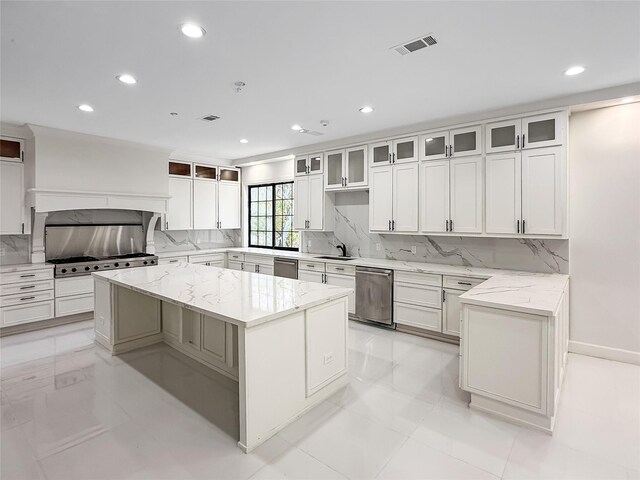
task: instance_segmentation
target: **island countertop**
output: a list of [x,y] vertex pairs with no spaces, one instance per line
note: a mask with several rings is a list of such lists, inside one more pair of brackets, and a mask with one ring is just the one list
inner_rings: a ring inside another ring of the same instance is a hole
[[352,289],[260,274],[186,263],[173,264],[93,273],[93,277],[208,315],[213,315],[223,320],[245,328],[249,328],[287,315],[298,310],[303,310],[348,295]]

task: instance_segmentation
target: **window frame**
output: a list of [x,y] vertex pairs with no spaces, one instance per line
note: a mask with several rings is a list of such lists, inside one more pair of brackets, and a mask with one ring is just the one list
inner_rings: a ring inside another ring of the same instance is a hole
[[[252,185],[248,185],[247,195],[248,201],[247,229],[248,233],[247,238],[247,245],[251,248],[258,248],[283,251],[299,251],[300,247],[283,247],[275,246],[276,226],[276,186],[279,185],[290,184],[293,192],[294,180],[283,181],[272,183],[265,183]],[[271,213],[272,223],[272,239],[271,246],[259,245],[253,245],[251,242],[251,221],[252,217],[251,212],[251,188],[260,188],[262,187],[270,187],[272,190],[272,209]],[[295,198],[295,191],[294,196],[293,203]]]

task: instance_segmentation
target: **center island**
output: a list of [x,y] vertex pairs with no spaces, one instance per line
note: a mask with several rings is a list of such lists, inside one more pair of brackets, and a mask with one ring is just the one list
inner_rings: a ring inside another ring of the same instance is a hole
[[238,382],[239,400],[239,447],[248,453],[304,413],[346,384],[347,362],[348,299],[351,289],[260,274],[186,263],[93,273],[95,284],[95,340],[115,355],[160,342],[164,342],[210,368]]

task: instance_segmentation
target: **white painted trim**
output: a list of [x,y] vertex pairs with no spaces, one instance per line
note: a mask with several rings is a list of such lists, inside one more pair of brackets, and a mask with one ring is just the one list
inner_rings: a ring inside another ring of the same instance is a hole
[[92,209],[120,209],[146,211],[164,213],[167,209],[167,203],[171,195],[163,194],[145,194],[118,192],[94,192],[32,188],[27,190],[27,206],[35,208],[36,213],[45,212],[91,208]]
[[638,365],[640,365],[640,352],[635,352],[633,351],[598,345],[569,340],[569,352],[600,358],[627,363]]

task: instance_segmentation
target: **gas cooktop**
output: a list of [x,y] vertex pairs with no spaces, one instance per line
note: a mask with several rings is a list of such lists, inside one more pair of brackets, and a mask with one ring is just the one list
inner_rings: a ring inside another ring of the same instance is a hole
[[83,256],[53,259],[47,261],[55,265],[54,274],[55,278],[60,278],[74,276],[88,275],[94,271],[98,271],[118,269],[157,265],[158,256],[141,252],[139,253],[134,253],[102,257]]

